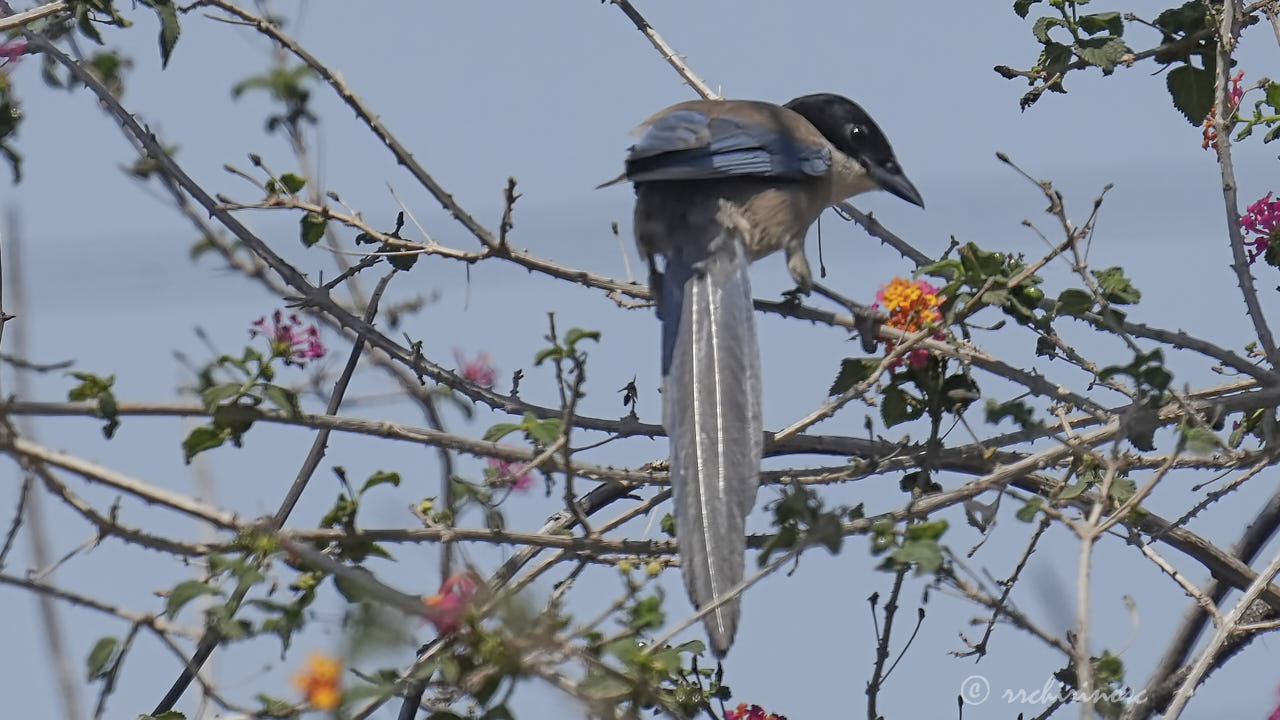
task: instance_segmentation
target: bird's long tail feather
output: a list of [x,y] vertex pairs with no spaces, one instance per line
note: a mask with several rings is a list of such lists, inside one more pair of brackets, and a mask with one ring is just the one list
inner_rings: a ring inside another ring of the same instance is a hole
[[[743,579],[745,555],[745,519],[755,502],[762,449],[761,374],[746,254],[741,239],[727,227],[709,243],[675,244],[680,250],[669,253],[662,283],[659,309],[663,322],[664,348],[663,421],[671,442],[670,472],[675,502],[676,533],[685,583],[694,606],[702,608],[725,594]],[[713,652],[722,657],[732,644],[739,618],[739,600],[734,598],[704,617]]]

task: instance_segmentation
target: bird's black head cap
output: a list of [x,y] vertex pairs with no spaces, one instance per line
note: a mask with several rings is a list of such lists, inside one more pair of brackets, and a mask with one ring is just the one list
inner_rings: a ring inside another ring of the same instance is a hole
[[923,207],[923,202],[919,194],[906,178],[884,133],[866,111],[856,103],[840,95],[829,93],[820,93],[798,97],[785,104],[787,108],[804,117],[837,149],[860,163],[882,188],[909,202]]

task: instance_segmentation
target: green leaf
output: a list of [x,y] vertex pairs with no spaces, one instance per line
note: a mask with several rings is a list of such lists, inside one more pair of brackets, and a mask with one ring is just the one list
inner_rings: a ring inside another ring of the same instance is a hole
[[562,421],[558,418],[550,418],[539,420],[534,419],[532,415],[526,414],[523,426],[532,441],[542,445],[550,445],[560,438],[562,432]]
[[615,674],[600,672],[589,672],[586,678],[578,685],[577,690],[581,697],[587,700],[606,700],[624,696],[630,692],[632,685]]
[[396,472],[378,471],[370,476],[361,488],[360,495],[369,489],[378,485],[387,484],[397,487],[400,485],[401,479],[400,475]]
[[915,573],[919,575],[936,572],[942,565],[944,558],[941,547],[936,540],[928,539],[921,540],[910,540],[904,541],[903,545],[891,555],[892,560],[900,565],[909,565],[915,567]]
[[165,615],[172,620],[182,607],[192,600],[203,595],[222,595],[221,590],[203,581],[195,580],[186,580],[175,586],[169,593],[166,600]]
[[1057,299],[1055,310],[1056,314],[1079,317],[1090,311],[1094,305],[1094,299],[1088,292],[1080,289],[1069,288],[1062,291]]
[[1075,482],[1061,490],[1057,495],[1058,499],[1065,500],[1071,500],[1077,498],[1087,490],[1093,483],[1095,479],[1088,476],[1077,477]]
[[207,425],[203,425],[193,429],[183,441],[182,446],[184,453],[184,459],[187,464],[199,453],[221,446],[231,434],[228,430]]
[[904,537],[909,540],[913,539],[930,540],[936,540],[942,537],[950,524],[945,520],[938,520],[929,522],[922,522],[907,526],[904,532]]
[[1219,446],[1219,439],[1211,429],[1203,426],[1190,426],[1185,423],[1180,423],[1179,428],[1184,446],[1189,452],[1199,455],[1209,455],[1214,453]]
[[578,328],[572,328],[564,335],[564,343],[571,347],[575,346],[578,341],[584,339],[590,339],[598,342],[601,335],[599,331],[585,330]]
[[921,267],[916,270],[916,275],[922,275],[942,278],[950,281],[963,273],[963,266],[960,260],[953,258],[949,258]]
[[201,392],[201,399],[206,411],[211,412],[224,400],[239,395],[242,387],[242,383],[225,383],[207,388]]
[[891,386],[886,389],[882,398],[881,409],[881,414],[887,428],[907,421],[917,419],[923,415],[924,407],[916,398],[910,396],[898,386]]
[[941,388],[949,410],[965,409],[973,402],[981,397],[981,392],[979,387],[970,375],[959,372],[946,378]]
[[691,640],[676,646],[675,649],[680,652],[687,652],[696,655],[700,655],[706,651],[706,644],[699,640]]
[[869,357],[865,358],[846,358],[842,360],[839,372],[829,389],[829,397],[843,394],[859,383],[865,381],[880,366],[880,359]]
[[513,432],[521,429],[522,425],[514,423],[497,423],[489,428],[483,435],[483,440],[487,442],[495,442],[500,439]]
[[81,381],[80,385],[69,391],[68,398],[73,401],[93,399],[104,393],[109,392],[115,381],[115,376],[111,375],[104,378],[91,373],[79,372],[71,372],[71,376]]
[[1124,274],[1123,268],[1115,266],[1101,270],[1092,271],[1099,284],[1099,288],[1104,296],[1110,303],[1124,305],[1137,303],[1141,298],[1141,293]]
[[273,384],[266,384],[264,392],[266,398],[282,412],[287,418],[296,418],[302,415],[297,394],[293,390]]
[[1112,481],[1109,491],[1109,495],[1112,500],[1117,503],[1124,503],[1134,496],[1136,492],[1136,485],[1134,481],[1126,476],[1117,475]]
[[292,173],[285,173],[279,179],[281,184],[290,194],[296,194],[303,189],[307,182],[307,179]]
[[308,212],[300,219],[301,232],[300,237],[304,246],[308,248],[315,245],[324,235],[327,223],[327,218],[316,212]]
[[989,400],[986,405],[986,422],[996,424],[1007,417],[1012,419],[1025,429],[1034,424],[1034,411],[1024,402],[1020,400],[1013,400],[1002,403],[997,403],[993,400]]
[[1111,35],[1119,37],[1123,34],[1124,28],[1122,17],[1120,12],[1113,11],[1086,15],[1078,17],[1078,26],[1091,36],[1105,31]]
[[150,0],[150,4],[156,12],[161,25],[159,37],[159,42],[162,61],[162,67],[166,67],[180,34],[180,25],[176,8],[171,0]]
[[109,663],[115,658],[119,645],[118,638],[106,636],[99,639],[92,648],[87,658],[87,680],[92,681],[106,675]]
[[1051,42],[1050,38],[1048,34],[1050,29],[1054,27],[1067,27],[1066,22],[1061,18],[1050,16],[1042,16],[1035,21],[1032,30],[1033,34],[1039,42],[1043,44]]
[[558,345],[540,350],[535,356],[534,362],[535,366],[540,366],[546,359],[563,359],[566,355],[566,349]]
[[1106,37],[1104,38],[1090,38],[1079,41],[1074,47],[1075,52],[1081,59],[1090,64],[1099,67],[1105,75],[1112,73],[1116,64],[1132,52],[1119,37]]
[[1194,127],[1202,124],[1213,106],[1213,92],[1214,84],[1213,73],[1207,70],[1184,64],[1168,72],[1166,82],[1174,105]]
[[1025,19],[1029,12],[1031,5],[1041,2],[1041,0],[1015,0],[1013,4],[1014,12],[1021,18]]
[[1267,85],[1265,92],[1266,102],[1274,108],[1280,109],[1280,83],[1272,82]]
[[1015,517],[1022,522],[1032,522],[1043,505],[1043,498],[1036,496],[1031,498],[1015,513]]

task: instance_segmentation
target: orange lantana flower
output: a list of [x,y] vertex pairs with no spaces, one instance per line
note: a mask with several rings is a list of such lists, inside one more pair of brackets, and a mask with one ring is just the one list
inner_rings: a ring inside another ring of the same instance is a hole
[[[896,276],[887,286],[881,286],[876,298],[876,306],[888,311],[889,317],[884,324],[908,332],[916,332],[927,326],[940,323],[943,318],[938,308],[943,299],[931,284],[924,280],[910,281]],[[908,360],[912,368],[923,368],[929,357],[927,349],[915,349],[908,354]],[[887,342],[887,352],[893,352],[894,343]]]
[[303,692],[307,701],[317,709],[327,710],[336,708],[341,702],[341,691],[339,687],[342,666],[339,660],[322,653],[310,653],[305,669],[293,677],[293,684]]
[[882,286],[877,295],[877,306],[884,308],[890,314],[887,325],[909,332],[915,332],[930,324],[935,324],[943,320],[938,308],[942,301],[936,288],[925,280],[909,281],[900,277],[895,277],[888,286]]

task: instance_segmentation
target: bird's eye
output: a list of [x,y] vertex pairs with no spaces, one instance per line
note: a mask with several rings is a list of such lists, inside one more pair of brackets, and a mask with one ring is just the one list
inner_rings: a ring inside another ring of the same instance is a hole
[[851,137],[857,137],[865,133],[865,126],[858,124],[854,124],[849,127],[849,133]]

